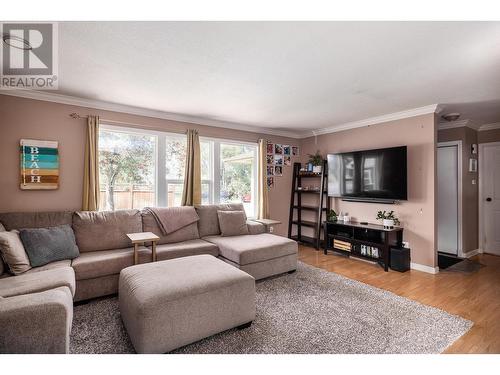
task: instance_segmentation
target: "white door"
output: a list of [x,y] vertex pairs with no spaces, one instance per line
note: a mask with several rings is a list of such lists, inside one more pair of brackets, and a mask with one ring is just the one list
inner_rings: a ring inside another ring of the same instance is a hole
[[437,175],[438,187],[438,251],[449,254],[458,255],[459,236],[458,223],[459,218],[458,205],[458,145],[452,145],[450,146],[438,146],[438,152]]
[[500,144],[491,145],[483,144],[483,158],[480,176],[482,188],[481,199],[482,208],[483,248],[483,252],[500,255]]

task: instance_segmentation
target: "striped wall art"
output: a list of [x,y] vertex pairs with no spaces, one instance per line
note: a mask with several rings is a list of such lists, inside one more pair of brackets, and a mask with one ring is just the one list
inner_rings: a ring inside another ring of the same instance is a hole
[[59,165],[58,142],[54,141],[46,141],[25,139],[21,139],[20,144],[20,167],[21,173],[20,184],[20,188],[24,190],[50,190],[59,188]]

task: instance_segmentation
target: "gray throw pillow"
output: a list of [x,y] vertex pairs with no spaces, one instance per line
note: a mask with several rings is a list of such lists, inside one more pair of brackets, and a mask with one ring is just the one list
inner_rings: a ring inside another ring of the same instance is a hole
[[244,211],[224,211],[218,210],[217,213],[222,237],[223,236],[230,236],[245,235],[249,234],[249,233],[246,221],[246,216]]
[[73,259],[79,256],[79,250],[76,244],[75,237],[72,228],[68,225],[63,225],[55,227],[45,228],[22,229],[19,235],[27,253],[32,267],[42,266],[51,262],[69,259]]

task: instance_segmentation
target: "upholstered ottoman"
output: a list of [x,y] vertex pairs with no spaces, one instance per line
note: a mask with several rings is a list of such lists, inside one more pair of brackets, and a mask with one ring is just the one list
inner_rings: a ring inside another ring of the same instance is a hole
[[137,353],[164,353],[231,328],[248,326],[255,318],[255,281],[252,276],[210,255],[193,256],[133,266],[122,270],[119,279],[119,302],[122,319]]

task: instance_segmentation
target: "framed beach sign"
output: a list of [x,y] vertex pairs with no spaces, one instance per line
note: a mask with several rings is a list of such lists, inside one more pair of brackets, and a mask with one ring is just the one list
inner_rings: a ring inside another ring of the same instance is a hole
[[54,141],[45,141],[39,140],[21,139],[20,144],[20,188],[23,190],[47,190],[58,189],[59,185],[59,165],[58,142]]

